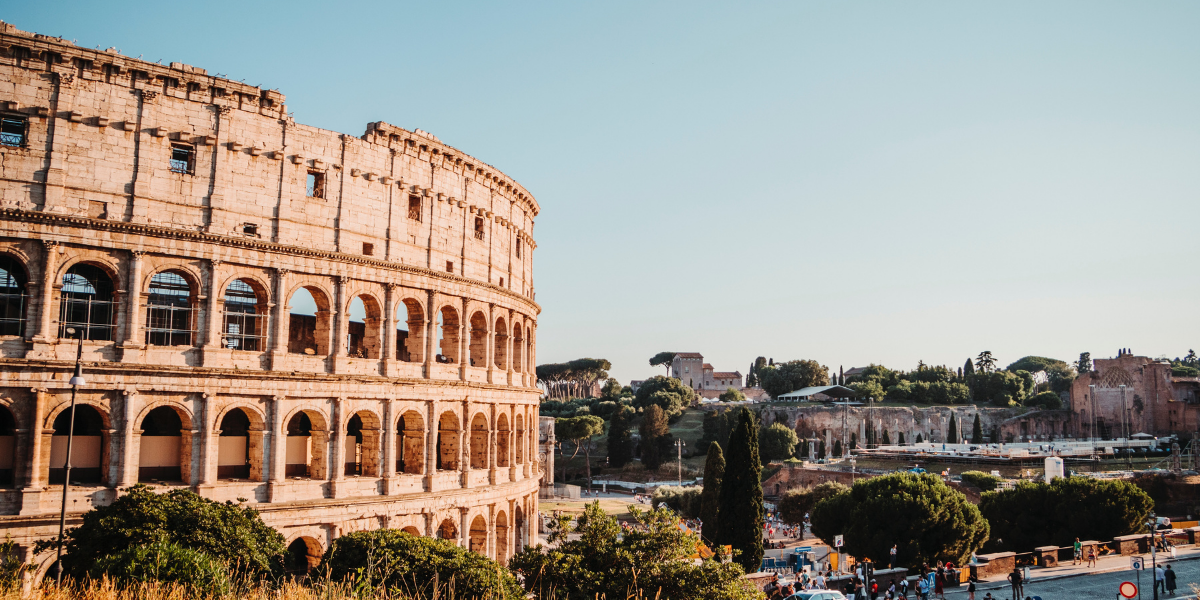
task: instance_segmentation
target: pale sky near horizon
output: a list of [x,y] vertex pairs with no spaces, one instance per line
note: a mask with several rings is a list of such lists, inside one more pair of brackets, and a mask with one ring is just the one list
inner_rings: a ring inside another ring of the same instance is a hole
[[658,350],[699,351],[719,370],[746,370],[756,356],[815,359],[834,369],[876,363],[909,370],[919,361],[956,367],[982,350],[991,350],[1002,365],[1031,353],[1072,361],[1084,350],[1105,358],[1122,346],[1148,356],[1180,356],[1200,344],[1200,2],[1112,2],[464,3],[42,2],[5,5],[0,18],[24,29],[166,63],[176,60],[284,93],[298,122],[356,135],[376,120],[424,130],[509,174],[533,193],[543,209],[536,222],[535,284],[540,305],[538,363],[588,356],[609,358],[621,382],[664,372],[646,363]]

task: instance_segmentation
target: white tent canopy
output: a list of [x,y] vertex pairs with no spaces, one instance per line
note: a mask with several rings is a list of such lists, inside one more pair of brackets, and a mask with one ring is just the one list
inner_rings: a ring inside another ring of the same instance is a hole
[[853,397],[856,393],[851,389],[838,385],[830,386],[817,386],[807,387],[784,394],[777,397],[776,401],[811,401],[813,397],[819,394],[831,398],[842,398]]

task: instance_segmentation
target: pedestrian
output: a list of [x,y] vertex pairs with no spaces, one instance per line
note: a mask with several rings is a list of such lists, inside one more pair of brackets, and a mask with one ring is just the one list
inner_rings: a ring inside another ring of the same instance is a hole
[[1076,537],[1073,546],[1073,565],[1082,564],[1082,546],[1080,541],[1078,537]]
[[916,589],[919,600],[929,600],[928,596],[930,588],[927,578],[920,578],[917,583]]
[[1168,595],[1174,595],[1177,586],[1176,583],[1176,575],[1171,565],[1167,565],[1165,575],[1165,582]]
[[967,588],[968,596],[968,600],[975,600],[976,582],[976,578],[972,576],[969,580]]
[[897,545],[894,544],[891,548],[889,552],[889,569],[894,569],[896,564],[897,550]]
[[942,564],[938,562],[934,582],[934,592],[938,598],[944,599],[944,588],[946,572]]
[[1014,567],[1014,569],[1008,577],[1012,587],[1013,596],[1013,600],[1021,600],[1023,593],[1023,580],[1021,572],[1018,567]]
[[1088,553],[1088,567],[1096,567],[1096,551],[1095,546],[1089,546]]
[[1161,592],[1165,592],[1165,572],[1161,566],[1155,566],[1155,588]]

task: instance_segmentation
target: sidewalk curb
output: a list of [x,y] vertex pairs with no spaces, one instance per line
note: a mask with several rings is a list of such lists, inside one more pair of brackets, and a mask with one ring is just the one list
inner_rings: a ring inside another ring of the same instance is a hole
[[[1067,574],[1049,575],[1042,577],[1028,579],[1023,585],[1028,586],[1043,582],[1082,576],[1093,574],[1110,573],[1125,570],[1129,570],[1128,567],[1115,567]],[[977,592],[982,591],[991,591],[999,589],[1006,589],[1011,586],[1006,582],[1002,583],[998,582],[984,582],[977,585]],[[1189,556],[1184,556],[1160,561],[1160,565],[1169,562],[1176,562],[1200,559],[1200,554]],[[983,587],[992,583],[999,584],[994,587]]]

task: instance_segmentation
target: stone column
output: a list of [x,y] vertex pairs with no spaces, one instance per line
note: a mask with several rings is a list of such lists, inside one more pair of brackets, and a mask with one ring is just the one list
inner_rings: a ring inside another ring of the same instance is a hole
[[[515,406],[510,405],[508,408],[509,428],[509,435],[507,444],[508,448],[509,468],[509,481],[517,481],[517,466],[515,449],[517,444],[520,443],[517,439],[517,434],[515,418],[516,414]],[[510,522],[512,518],[511,509],[509,514]]]
[[487,371],[487,379],[488,383],[499,383],[496,381],[495,354],[495,340],[497,333],[495,329],[495,308],[494,304],[489,303],[487,317],[488,321],[485,330],[485,359]]
[[36,343],[49,343],[58,337],[57,332],[52,329],[53,300],[55,287],[58,282],[57,275],[59,242],[50,240],[43,240],[43,258],[39,308],[39,315],[38,328],[31,340]]
[[514,311],[509,309],[506,321],[506,325],[508,329],[505,340],[506,348],[506,364],[504,365],[506,373],[506,385],[513,385],[514,363],[514,341],[515,325],[513,319]]
[[495,527],[496,507],[495,503],[488,504],[488,515],[486,529],[485,556],[495,560],[499,559],[496,552],[497,548],[495,537]]
[[128,295],[126,309],[126,327],[125,338],[121,346],[121,362],[128,363],[141,363],[141,351],[145,346],[141,328],[142,257],[146,253],[142,250],[131,250],[127,285]]
[[329,453],[331,474],[330,479],[330,487],[332,496],[337,499],[345,489],[340,489],[344,484],[345,459],[344,454],[346,431],[344,415],[346,398],[339,397],[335,399],[331,417],[332,424],[330,437],[333,445]]
[[286,269],[275,269],[275,313],[272,325],[273,337],[271,345],[271,368],[276,371],[284,370],[288,351],[289,331],[290,298],[285,297],[287,293],[287,281],[290,271]]
[[423,356],[424,360],[424,376],[427,380],[432,377],[432,366],[434,363],[434,355],[439,351],[436,347],[436,338],[437,318],[435,304],[436,296],[434,291],[430,290],[428,293],[428,298],[426,306],[426,328],[425,335],[423,340],[424,350]]
[[385,479],[384,492],[387,496],[395,493],[394,487],[396,483],[397,442],[396,429],[396,409],[397,399],[386,399],[384,409],[382,444],[380,458],[383,462],[382,474]]
[[427,437],[425,445],[426,462],[425,471],[425,487],[426,491],[431,492],[435,491],[436,460],[436,455],[440,450],[437,443],[437,438],[439,425],[437,411],[438,407],[436,401],[427,401],[427,417],[426,421],[427,433]]
[[224,350],[222,342],[222,330],[223,316],[221,312],[222,305],[220,301],[224,291],[220,289],[220,269],[222,261],[214,259],[210,261],[208,284],[205,312],[206,332],[204,336],[204,346],[202,350],[202,362],[205,367],[221,366],[217,357]]
[[385,283],[384,314],[382,320],[381,345],[380,352],[381,372],[382,376],[392,376],[394,370],[392,366],[396,359],[396,307],[395,303],[396,287],[394,283]]
[[45,414],[48,402],[48,392],[45,388],[33,389],[33,407],[27,435],[30,439],[31,450],[25,462],[25,485],[21,491],[21,503],[19,511],[19,515],[29,515],[41,513],[40,497],[46,482],[45,475],[42,466],[44,462],[48,463],[48,455],[43,462],[43,454],[49,454],[49,448],[45,448],[44,439],[44,424]]
[[335,289],[333,305],[330,311],[330,318],[332,322],[331,330],[334,337],[331,347],[331,358],[330,362],[334,373],[339,372],[338,363],[343,360],[347,352],[347,319],[342,313],[348,314],[344,307],[345,279],[341,276],[335,276]]
[[285,408],[283,402],[285,395],[274,395],[272,399],[267,431],[264,433],[270,436],[265,442],[269,454],[268,487],[268,502],[276,502],[281,501],[281,485],[285,480],[284,476],[286,467],[286,433],[283,429],[287,426],[283,423]]
[[199,484],[197,484],[197,493],[204,495],[204,491],[212,487],[217,480],[218,446],[219,423],[215,422],[216,412],[213,405],[216,399],[211,395],[206,393],[202,396],[203,412],[203,418],[200,424],[200,452],[201,456]]
[[461,306],[459,322],[458,351],[459,373],[460,379],[464,381],[468,379],[467,374],[467,369],[470,364],[469,347],[470,336],[468,309],[468,300],[465,296],[461,302]]
[[459,459],[459,464],[461,476],[461,488],[470,488],[469,479],[471,469],[470,462],[470,454],[469,449],[471,432],[470,427],[470,416],[469,403],[465,400],[461,403],[462,407],[462,414],[460,430]]
[[140,452],[141,432],[135,420],[141,404],[138,400],[138,393],[134,390],[124,390],[123,395],[123,419],[121,431],[122,439],[122,449],[120,462],[121,469],[117,484],[118,489],[129,487],[138,481],[138,470],[140,466]]
[[470,547],[469,541],[470,537],[470,524],[468,518],[469,512],[469,508],[465,507],[459,507],[460,519],[459,538],[458,542],[460,546],[465,549],[469,549]]
[[490,408],[490,417],[488,433],[487,454],[488,467],[489,471],[489,484],[494,486],[497,482],[497,473],[498,451],[497,447],[498,439],[498,431],[496,405],[493,403]]

